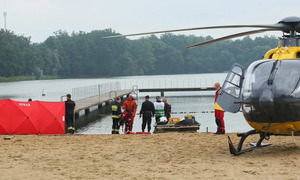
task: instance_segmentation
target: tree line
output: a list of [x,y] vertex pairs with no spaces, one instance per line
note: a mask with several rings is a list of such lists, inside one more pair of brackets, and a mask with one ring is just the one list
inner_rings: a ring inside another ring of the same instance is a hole
[[101,37],[119,34],[110,29],[101,30],[97,30],[89,32],[74,32],[70,34],[61,30],[55,32],[53,36],[48,37],[44,42],[38,43],[32,43],[29,37],[18,35],[11,31],[0,29],[0,77],[29,76],[34,76],[38,79],[44,76],[58,76],[62,78],[95,77],[103,77],[135,75],[185,74],[194,73],[206,73],[223,72],[229,70],[232,64],[236,62],[242,64],[245,68],[253,61],[259,59],[270,49],[276,47],[277,39],[273,36],[257,37],[253,40],[248,36],[242,39],[234,40],[228,40],[192,49],[186,49],[184,47],[197,43],[213,39],[211,36],[204,37],[200,37],[192,35],[182,35],[166,34],[159,36],[152,35],[134,40],[122,38],[105,39]]

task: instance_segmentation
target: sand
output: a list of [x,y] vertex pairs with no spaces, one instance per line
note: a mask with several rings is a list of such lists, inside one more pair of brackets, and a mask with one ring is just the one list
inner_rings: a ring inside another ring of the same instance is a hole
[[[248,153],[237,156],[230,155],[228,150],[227,135],[233,138],[233,142],[236,144],[238,139],[235,134],[219,135],[214,135],[210,133],[178,134],[171,134],[137,135],[85,135],[43,136],[16,136],[11,140],[4,140],[4,136],[0,136],[0,178],[5,180],[16,179],[150,179],[264,179],[300,179],[300,137],[295,137],[296,144],[293,143],[292,137],[273,137],[268,141],[274,144],[270,147],[260,148]],[[254,136],[248,139],[254,142],[259,136]]]

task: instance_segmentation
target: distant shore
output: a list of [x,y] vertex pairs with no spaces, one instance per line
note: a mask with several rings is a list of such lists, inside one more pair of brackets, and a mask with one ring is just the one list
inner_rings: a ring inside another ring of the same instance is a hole
[[[250,152],[238,156],[234,156],[229,153],[227,141],[227,135],[231,137],[235,146],[239,142],[236,134],[216,135],[209,133],[171,133],[169,134],[133,135],[69,135],[55,136],[19,135],[10,140],[4,140],[5,135],[0,136],[0,170],[1,178],[6,179],[110,179],[164,179],[275,179],[297,179],[300,175],[299,169],[300,165],[299,157],[300,151],[300,137],[295,137],[296,144],[294,144],[291,137],[272,137],[268,142],[273,143],[271,147],[260,148]],[[259,136],[251,136],[245,144],[245,148],[249,142],[255,142]]]
[[42,76],[41,78],[37,78],[34,76],[14,76],[12,77],[0,77],[0,82],[13,82],[22,81],[37,80],[44,80],[55,79],[59,79],[62,77],[58,76]]

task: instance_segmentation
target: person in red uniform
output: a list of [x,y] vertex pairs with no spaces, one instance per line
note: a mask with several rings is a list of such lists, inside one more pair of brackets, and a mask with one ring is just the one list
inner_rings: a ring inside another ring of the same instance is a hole
[[137,108],[137,104],[132,95],[129,95],[129,96],[125,102],[124,102],[122,107],[123,109],[128,111],[129,117],[129,122],[125,123],[125,132],[129,131],[133,131],[132,130],[134,119],[136,112]]
[[[224,110],[218,109],[215,108],[215,120],[217,127],[217,132],[214,134],[225,134],[225,130],[224,117]],[[219,93],[219,91],[221,88],[220,84],[219,83],[215,83],[214,87],[216,90],[215,96],[215,100],[214,102],[215,104],[218,97]]]

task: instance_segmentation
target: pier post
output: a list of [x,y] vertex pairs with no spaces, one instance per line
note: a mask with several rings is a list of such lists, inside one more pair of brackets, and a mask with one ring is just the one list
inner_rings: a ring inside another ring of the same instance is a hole
[[109,101],[106,101],[105,104],[106,106],[109,105]]
[[98,110],[100,110],[102,108],[102,104],[99,104],[98,106]]
[[75,118],[78,118],[79,116],[79,112],[75,112]]
[[164,97],[164,91],[161,91],[161,97]]
[[88,115],[90,113],[90,109],[88,108],[86,109],[85,110],[85,115]]

